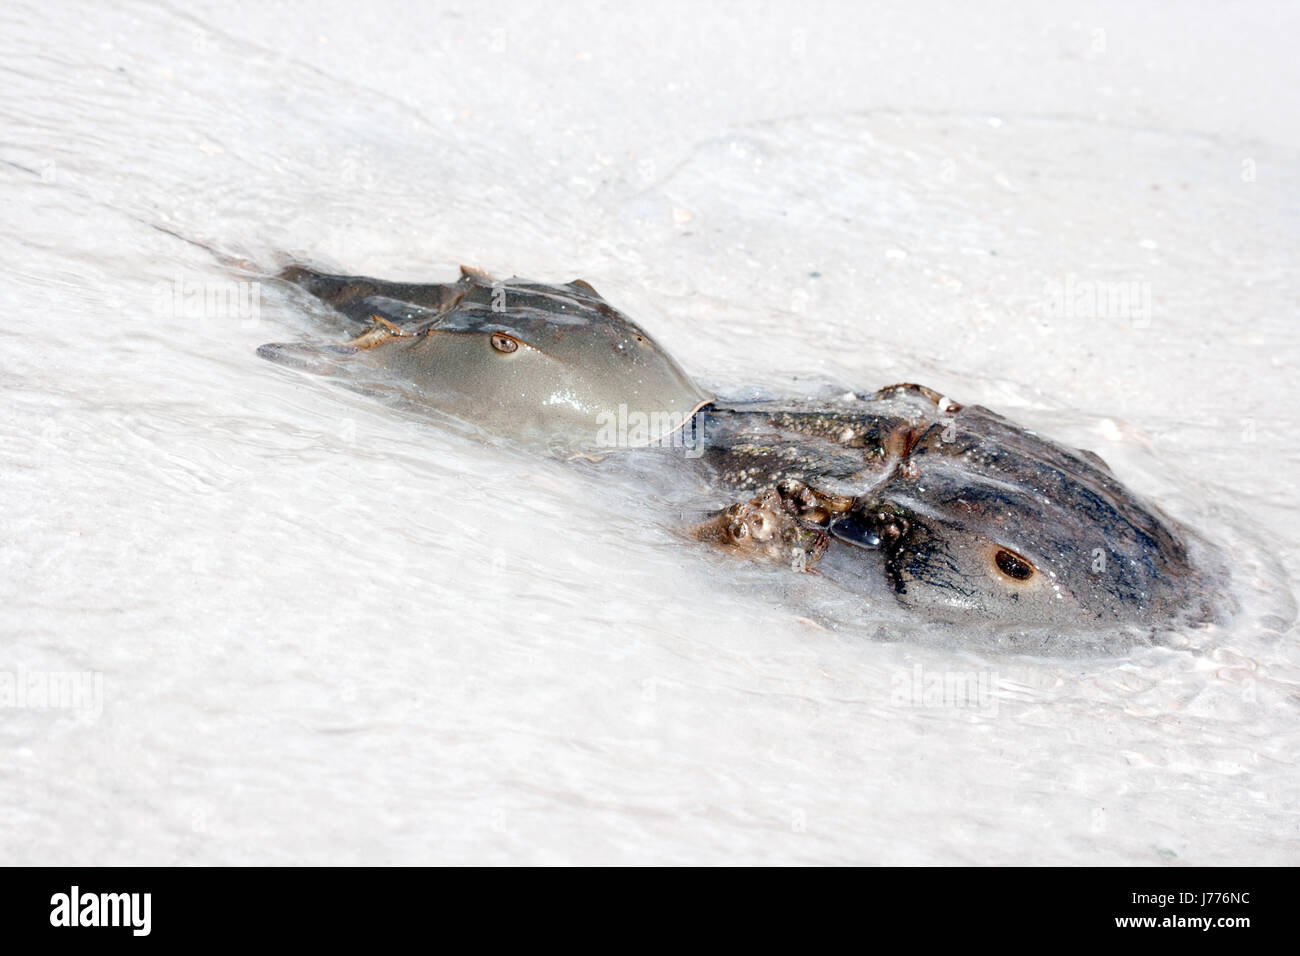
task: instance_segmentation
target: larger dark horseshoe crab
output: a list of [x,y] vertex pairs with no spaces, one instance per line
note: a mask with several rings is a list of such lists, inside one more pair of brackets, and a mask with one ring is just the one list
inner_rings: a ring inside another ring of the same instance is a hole
[[322,273],[295,265],[281,274],[355,323],[355,336],[340,344],[263,345],[259,353],[272,361],[332,375],[379,369],[401,384],[407,398],[502,437],[582,454],[608,454],[614,446],[681,444],[690,467],[704,470],[725,506],[691,529],[696,538],[737,554],[772,559],[811,571],[827,556],[858,574],[883,576],[900,602],[932,619],[1023,627],[1153,626],[1205,615],[1204,579],[1189,556],[1185,530],[1128,491],[1097,455],[1055,444],[981,407],[958,404],[921,385],[892,385],[867,397],[822,404],[804,402],[723,404],[701,390],[648,334],[583,281],[552,285],[513,279],[499,282],[468,268],[455,283],[417,285]]

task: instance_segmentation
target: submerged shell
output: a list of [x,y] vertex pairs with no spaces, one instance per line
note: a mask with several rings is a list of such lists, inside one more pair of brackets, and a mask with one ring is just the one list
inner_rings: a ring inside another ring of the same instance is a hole
[[[546,445],[588,449],[660,443],[681,428],[712,396],[697,387],[669,354],[633,321],[608,304],[590,285],[580,280],[564,285],[548,285],[516,279],[498,280],[465,268],[458,283],[413,285],[355,277],[329,276],[296,267],[284,276],[369,327],[344,347],[329,347],[333,364],[345,357],[372,368],[382,368],[411,387],[410,398],[501,437]],[[303,352],[270,345],[261,353],[282,362]]]

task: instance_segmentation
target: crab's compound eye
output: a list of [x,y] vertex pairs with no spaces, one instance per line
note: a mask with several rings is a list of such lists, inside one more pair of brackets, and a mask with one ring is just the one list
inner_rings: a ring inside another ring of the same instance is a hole
[[511,336],[501,332],[493,332],[490,337],[490,342],[493,348],[500,353],[507,354],[515,352],[519,346],[519,342]]
[[994,561],[997,568],[1005,576],[1017,581],[1027,581],[1034,573],[1034,569],[1030,563],[1015,553],[1001,548],[995,554]]

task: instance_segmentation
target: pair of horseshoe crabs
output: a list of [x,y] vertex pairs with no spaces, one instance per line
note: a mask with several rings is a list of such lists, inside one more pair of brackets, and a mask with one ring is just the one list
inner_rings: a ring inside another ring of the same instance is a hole
[[898,602],[930,619],[1002,626],[1096,628],[1169,624],[1197,605],[1204,582],[1189,556],[1185,530],[1131,493],[1095,453],[1063,447],[978,406],[958,405],[925,387],[901,383],[853,400],[724,404],[699,388],[652,337],[581,280],[557,286],[517,279],[498,281],[468,268],[455,283],[411,284],[329,274],[294,265],[280,274],[354,323],[354,337],[341,344],[266,344],[258,353],[278,363],[322,373],[379,372],[400,385],[406,398],[505,439],[580,454],[636,454],[632,447],[677,445],[683,467],[703,472],[720,508],[690,530],[697,539],[731,552],[812,571],[830,550],[863,581],[882,582]]

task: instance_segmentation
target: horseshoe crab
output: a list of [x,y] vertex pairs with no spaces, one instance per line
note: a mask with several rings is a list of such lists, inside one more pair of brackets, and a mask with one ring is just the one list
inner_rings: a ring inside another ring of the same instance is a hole
[[1131,493],[1095,453],[1063,447],[979,406],[960,405],[921,385],[903,384],[833,402],[723,403],[701,390],[651,336],[580,280],[557,286],[517,279],[498,281],[468,268],[452,283],[420,285],[325,273],[294,265],[280,276],[326,303],[356,326],[350,341],[321,345],[265,345],[258,353],[279,363],[331,375],[381,370],[401,385],[407,399],[478,427],[489,434],[584,456],[625,447],[674,445],[685,450],[682,466],[702,473],[716,494],[716,510],[690,530],[695,538],[735,555],[786,563],[804,572],[833,569],[839,579],[887,585],[901,604],[935,620],[1026,627],[1156,625],[1209,612],[1199,600],[1203,579],[1189,556],[1185,530]]

